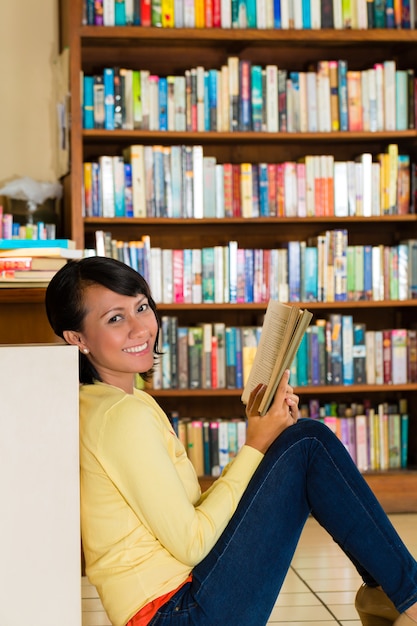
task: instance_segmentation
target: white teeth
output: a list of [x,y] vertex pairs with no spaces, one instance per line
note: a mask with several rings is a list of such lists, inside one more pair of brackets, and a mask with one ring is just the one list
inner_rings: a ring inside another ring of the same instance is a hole
[[139,353],[146,349],[147,345],[148,344],[142,344],[141,346],[137,346],[130,348],[125,349],[122,351],[129,353]]

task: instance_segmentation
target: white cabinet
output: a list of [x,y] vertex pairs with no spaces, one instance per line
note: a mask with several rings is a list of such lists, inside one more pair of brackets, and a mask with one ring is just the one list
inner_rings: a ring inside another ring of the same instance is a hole
[[81,626],[80,573],[79,469],[78,372],[78,350],[73,345],[30,345],[0,346],[0,584],[2,599],[0,603],[0,625],[5,626],[19,626],[26,624],[45,626]]

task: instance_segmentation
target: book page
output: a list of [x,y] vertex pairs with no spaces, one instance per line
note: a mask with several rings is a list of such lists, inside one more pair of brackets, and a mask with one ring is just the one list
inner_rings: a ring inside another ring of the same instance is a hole
[[297,310],[287,305],[271,300],[268,305],[264,320],[261,336],[251,371],[249,375],[248,380],[242,395],[242,402],[247,403],[251,391],[260,383],[267,384],[270,378],[277,361],[277,356],[285,342],[285,337],[288,332],[290,316],[294,314]]
[[247,404],[251,392],[259,383],[267,384],[267,388],[259,409],[261,415],[265,414],[271,403],[280,380],[285,370],[290,367],[306,329],[311,321],[312,315],[309,311],[274,301],[269,301],[259,344],[249,377],[242,394],[242,403]]
[[303,336],[312,318],[312,314],[306,310],[300,311],[299,310],[300,315],[296,327],[284,353],[277,356],[277,360],[276,365],[273,371],[264,396],[259,408],[260,415],[264,415],[268,409],[272,401],[281,378],[285,370],[290,367],[298,349]]

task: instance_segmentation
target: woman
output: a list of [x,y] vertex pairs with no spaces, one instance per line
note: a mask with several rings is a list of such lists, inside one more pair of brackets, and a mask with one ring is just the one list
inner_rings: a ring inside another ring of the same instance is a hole
[[341,443],[326,426],[313,420],[298,420],[298,399],[289,383],[289,371],[284,374],[268,414],[261,418],[257,410],[266,386],[258,386],[251,394],[246,410],[248,420],[246,443],[210,489],[201,495],[197,477],[165,414],[148,393],[134,389],[135,373],[140,372],[145,377],[151,371],[156,356],[159,327],[155,304],[145,280],[130,267],[109,258],[93,257],[69,263],[55,274],[46,291],[46,311],[53,330],[68,343],[80,348],[80,419],[81,523],[87,575],[97,589],[113,625],[261,626],[267,622],[285,577],[305,521],[310,513],[324,526],[354,563],[364,580],[355,603],[364,626],[417,624],[417,563],[411,557]]

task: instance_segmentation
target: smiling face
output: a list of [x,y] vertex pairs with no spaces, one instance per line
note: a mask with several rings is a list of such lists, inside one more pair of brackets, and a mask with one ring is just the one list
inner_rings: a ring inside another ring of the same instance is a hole
[[66,341],[77,345],[82,352],[86,353],[99,374],[103,382],[119,387],[128,393],[132,393],[135,373],[148,371],[153,367],[154,347],[158,329],[157,319],[144,294],[139,294],[133,297],[119,294],[99,284],[94,284],[83,289],[83,303],[86,312],[81,332],[66,331]]

